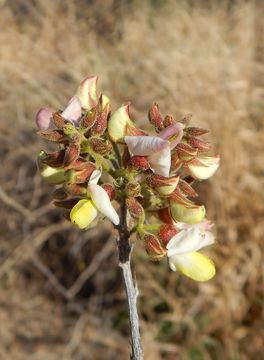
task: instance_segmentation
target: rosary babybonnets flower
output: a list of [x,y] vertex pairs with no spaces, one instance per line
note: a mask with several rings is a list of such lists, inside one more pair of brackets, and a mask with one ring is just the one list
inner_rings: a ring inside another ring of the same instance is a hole
[[169,176],[171,164],[171,150],[180,142],[182,135],[182,128],[181,124],[173,124],[167,128],[160,133],[159,136],[125,136],[124,139],[127,145],[129,150],[132,155],[142,156],[146,156],[151,168],[155,174],[167,177]]
[[106,191],[99,185],[97,183],[102,173],[98,170],[95,170],[91,176],[88,186],[87,190],[87,194],[91,199],[81,199],[72,209],[70,213],[70,218],[72,222],[82,229],[87,228],[95,219],[98,215],[100,213],[106,217],[115,225],[119,225],[119,217],[116,211],[112,205],[109,197]]
[[180,232],[173,236],[166,246],[168,251],[167,254],[169,261],[170,268],[174,271],[178,270],[185,275],[197,281],[209,281],[215,274],[215,267],[213,262],[206,256],[197,251],[214,243],[214,236],[209,230],[210,226],[207,221],[203,221],[199,224],[195,225],[190,225],[179,223],[177,224],[177,228],[182,229]]

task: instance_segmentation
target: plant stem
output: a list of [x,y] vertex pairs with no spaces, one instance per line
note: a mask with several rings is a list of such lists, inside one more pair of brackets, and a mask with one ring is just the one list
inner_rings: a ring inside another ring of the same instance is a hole
[[129,310],[129,314],[131,333],[131,360],[142,360],[143,358],[140,335],[139,326],[139,320],[137,310],[137,304],[138,288],[134,283],[132,274],[131,269],[131,258],[132,248],[129,243],[129,239],[130,233],[127,227],[127,210],[126,205],[124,200],[121,206],[121,219],[119,229],[119,238],[118,242],[119,258],[119,265],[121,268],[127,296]]

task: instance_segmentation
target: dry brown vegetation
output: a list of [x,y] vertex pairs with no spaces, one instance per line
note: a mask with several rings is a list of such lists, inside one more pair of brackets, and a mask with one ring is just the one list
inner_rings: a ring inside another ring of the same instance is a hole
[[264,147],[264,99],[263,1],[125,1],[1,0],[0,5],[0,83],[1,137],[0,239],[0,358],[5,360],[128,359],[128,337],[126,303],[117,262],[115,243],[108,228],[81,232],[62,219],[60,211],[49,204],[51,189],[43,183],[36,170],[35,155],[45,145],[35,136],[34,115],[40,106],[63,107],[81,79],[89,74],[99,74],[101,88],[113,99],[114,106],[130,99],[135,119],[145,119],[150,103],[157,100],[163,112],[179,116],[192,111],[196,124],[209,128],[213,142],[222,157],[222,167],[213,179],[199,187],[208,209],[208,215],[216,224],[217,244],[209,251],[218,268],[217,277],[208,283],[198,284],[169,271],[166,263],[152,263],[145,258],[139,245],[134,260],[140,292],[139,304],[145,358],[151,360],[168,359],[221,359],[239,360],[263,358],[264,340],[263,304],[264,274],[263,261],[264,205],[263,201],[264,169],[263,153]]

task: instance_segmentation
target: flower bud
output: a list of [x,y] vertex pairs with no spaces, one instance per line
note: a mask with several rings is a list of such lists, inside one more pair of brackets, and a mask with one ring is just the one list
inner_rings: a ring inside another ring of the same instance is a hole
[[100,112],[98,112],[96,120],[94,124],[91,129],[91,134],[94,135],[103,135],[107,127],[107,124],[110,112],[110,103],[107,103],[103,110]]
[[161,131],[164,127],[163,122],[163,118],[160,113],[158,105],[155,102],[151,107],[149,113],[149,119],[150,123],[152,123],[157,131]]
[[107,193],[109,197],[110,201],[114,200],[116,196],[116,192],[114,187],[110,184],[106,183],[102,185],[102,187]]
[[177,234],[178,232],[178,231],[174,225],[166,224],[162,224],[160,227],[158,234],[159,239],[161,240],[163,245],[166,246],[173,236]]
[[97,115],[97,110],[95,106],[94,108],[90,109],[83,117],[80,122],[80,126],[85,129],[90,129],[95,123]]
[[164,121],[164,127],[166,128],[172,125],[173,123],[174,125],[176,121],[174,120],[172,116],[168,115],[166,115]]
[[87,188],[88,187],[84,186],[74,183],[65,183],[64,186],[65,191],[70,195],[73,196],[85,196],[87,193]]
[[129,135],[142,135],[142,131],[136,128],[136,127],[131,120],[129,116],[129,105],[123,105],[114,112],[111,116],[108,123],[108,132],[110,137],[112,141],[120,143],[124,143],[124,136]]
[[61,129],[65,127],[64,126],[69,122],[63,118],[60,112],[54,112],[52,118],[53,118],[53,122],[56,127]]
[[42,163],[55,168],[64,166],[63,165],[63,161],[65,156],[65,149],[61,149],[61,150],[48,154],[45,152],[42,153],[41,160]]
[[140,219],[144,218],[144,210],[140,203],[133,197],[128,197],[126,200],[126,205],[132,217],[136,219]]
[[126,185],[125,192],[127,197],[137,197],[141,195],[141,188],[139,183],[137,182],[131,182]]
[[89,110],[95,106],[96,106],[97,102],[97,80],[98,80],[97,76],[91,76],[86,78],[81,82],[81,83],[77,90],[76,95],[80,100],[81,102],[82,108]]
[[37,132],[37,134],[46,140],[54,142],[63,143],[67,142],[68,141],[67,137],[61,129],[56,129],[58,130],[51,130],[41,131]]
[[79,170],[68,170],[67,173],[67,178],[70,183],[82,184],[89,180],[89,179],[94,171],[95,171],[96,167],[93,163],[87,162],[84,168],[84,166]]
[[64,166],[68,166],[72,164],[72,163],[76,161],[79,156],[80,152],[80,145],[77,143],[71,143],[68,147],[65,152],[64,161]]
[[45,108],[42,108],[37,112],[36,117],[36,123],[39,129],[42,130],[48,130],[50,126],[52,118],[52,113],[49,109]]
[[201,152],[206,152],[210,150],[212,146],[211,145],[210,143],[195,137],[191,137],[188,139],[188,143],[193,147],[197,149]]
[[59,188],[55,190],[52,195],[53,199],[58,200],[65,200],[68,196],[68,195],[63,188]]
[[202,128],[196,127],[188,127],[187,129],[186,127],[186,132],[188,136],[190,136],[194,137],[203,135],[209,132],[208,131],[208,130]]
[[166,256],[167,252],[166,248],[162,245],[157,236],[154,236],[156,235],[144,231],[143,233],[142,231],[141,237],[144,242],[145,248],[147,253],[151,259],[151,260],[156,261],[157,261]]
[[171,199],[170,204],[170,212],[172,217],[174,221],[179,222],[183,222],[189,224],[196,224],[202,221],[205,216],[206,211],[204,206],[202,205],[195,205],[195,204],[191,202],[188,205],[179,203]]
[[179,180],[179,176],[170,177],[166,177],[159,175],[152,174],[146,179],[149,186],[153,188],[159,195],[163,196],[167,196],[172,194],[176,188],[178,184]]
[[144,171],[149,169],[150,167],[149,163],[146,157],[142,156],[132,156],[129,161],[128,164],[130,166],[138,170],[140,170]]
[[205,180],[211,177],[215,173],[219,166],[220,160],[220,156],[201,156],[196,158],[185,164],[185,168],[193,178],[201,180]]
[[195,149],[189,145],[184,143],[181,143],[176,146],[176,148],[177,154],[180,160],[185,162],[191,160],[195,157],[196,157],[198,153],[198,149]]
[[111,153],[112,151],[112,144],[109,142],[101,139],[97,137],[93,137],[89,139],[89,143],[93,151],[103,156],[107,156],[106,155]]
[[159,209],[157,213],[158,213],[158,216],[160,220],[167,224],[168,224],[172,225],[174,222],[170,214],[169,208],[167,207],[165,208]]

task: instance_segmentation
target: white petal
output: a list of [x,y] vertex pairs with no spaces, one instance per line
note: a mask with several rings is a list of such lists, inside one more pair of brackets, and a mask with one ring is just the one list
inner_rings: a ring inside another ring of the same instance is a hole
[[169,177],[170,170],[171,164],[171,154],[170,145],[167,143],[166,147],[165,147],[161,150],[149,156],[148,159],[151,168],[155,174],[167,177]]
[[89,182],[89,184],[97,184],[100,178],[102,173],[101,172],[100,170],[94,170],[90,177]]
[[89,184],[88,186],[88,190],[92,200],[97,209],[105,216],[116,225],[120,224],[119,223],[119,217],[116,211],[112,205],[108,195],[106,191],[100,186],[96,184]]
[[201,231],[198,226],[192,226],[192,227],[181,231],[173,237],[171,239],[167,245],[168,252],[167,255],[169,257],[176,255],[197,251],[206,246],[211,245],[214,241],[214,237],[212,233],[208,231]]
[[77,122],[78,120],[81,116],[81,103],[78,97],[76,96],[75,96],[71,98],[65,109],[62,113],[61,116],[67,120],[74,122]]
[[134,155],[143,156],[147,156],[159,151],[167,147],[169,143],[167,140],[164,140],[158,137],[148,136],[125,136],[125,138],[124,139],[127,145],[130,152]]

